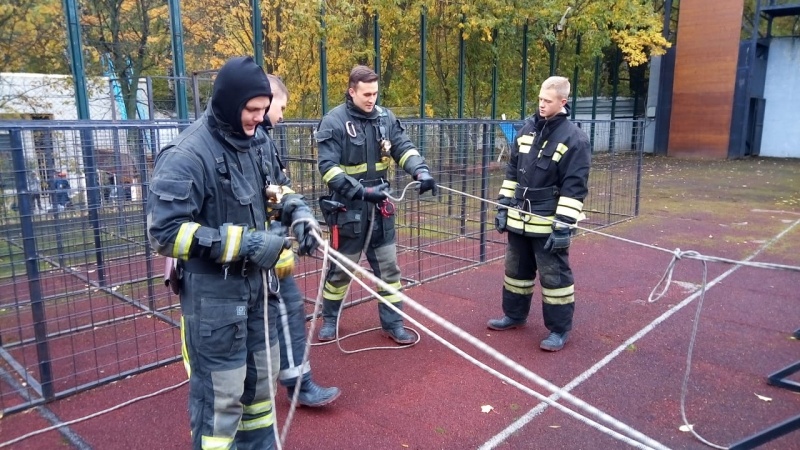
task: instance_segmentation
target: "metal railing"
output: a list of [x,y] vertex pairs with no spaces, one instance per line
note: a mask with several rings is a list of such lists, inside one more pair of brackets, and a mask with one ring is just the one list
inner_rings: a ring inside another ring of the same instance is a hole
[[[145,199],[155,154],[186,124],[141,122],[0,122],[0,388],[0,409],[6,415],[180,359],[179,300],[163,286],[164,259],[153,253],[146,238]],[[440,185],[459,191],[420,197],[411,189],[397,206],[398,258],[406,286],[423,283],[503,257],[506,239],[495,231],[492,223],[494,207],[478,199],[496,199],[503,176],[515,123],[480,120],[410,120],[404,122]],[[600,228],[635,216],[638,210],[643,121],[632,120],[581,122],[594,144],[593,165],[585,208],[588,218],[582,226]],[[272,131],[297,191],[305,195],[318,218],[322,219],[316,199],[327,192],[316,167],[315,122],[296,122],[277,127]],[[321,275],[322,261],[317,257],[301,258],[294,274],[311,308]],[[389,178],[396,195],[412,180],[407,174],[393,170]],[[369,293],[353,283],[348,306],[369,299]],[[69,189],[54,181],[59,178],[69,181]]]

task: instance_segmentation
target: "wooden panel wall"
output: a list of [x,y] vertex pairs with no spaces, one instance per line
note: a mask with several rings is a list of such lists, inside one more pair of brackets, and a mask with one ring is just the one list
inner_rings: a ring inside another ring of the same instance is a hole
[[743,7],[744,0],[681,0],[678,25],[675,70],[668,150],[668,156],[727,159],[730,136],[730,131]]

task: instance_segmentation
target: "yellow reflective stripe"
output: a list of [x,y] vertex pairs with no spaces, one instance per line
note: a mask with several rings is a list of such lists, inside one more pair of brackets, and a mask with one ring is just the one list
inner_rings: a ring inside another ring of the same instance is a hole
[[274,418],[272,413],[271,413],[264,416],[249,420],[241,420],[239,425],[238,430],[243,431],[248,431],[257,429],[270,427],[274,422]]
[[410,149],[404,153],[401,157],[399,161],[399,166],[403,167],[408,158],[412,156],[420,156],[419,152],[415,149]]
[[523,213],[515,209],[509,209],[508,218],[522,221],[528,224],[540,225],[544,225],[551,226],[554,216],[549,217]]
[[347,285],[338,288],[334,286],[328,282],[326,282],[324,288],[323,297],[328,300],[341,301],[344,297],[347,289]]
[[344,174],[344,170],[340,167],[336,166],[328,170],[323,176],[323,182],[327,184],[328,183],[329,183],[331,179],[340,174]]
[[499,194],[501,196],[512,198],[514,197],[514,192],[518,184],[518,182],[505,179],[502,182]]
[[189,356],[188,351],[186,344],[185,325],[184,318],[185,317],[181,316],[180,323],[181,345],[181,351],[184,367],[187,373],[187,377],[191,377],[191,369]]
[[566,287],[560,288],[550,289],[542,287],[542,294],[544,303],[558,305],[562,305],[574,303],[574,284]]
[[280,255],[279,259],[274,267],[279,268],[285,267],[294,263],[294,252],[290,249],[284,249]]
[[535,281],[533,280],[520,280],[505,276],[504,279],[504,287],[510,292],[518,294],[525,295],[533,293]]
[[529,145],[520,145],[519,148],[519,153],[527,154],[530,152],[531,146]]
[[244,232],[244,226],[234,225],[227,225],[226,238],[224,242],[222,242],[222,252],[218,262],[223,263],[233,262],[238,256],[240,251],[243,231]]
[[280,188],[281,192],[283,195],[294,194],[295,192],[291,187],[287,186],[281,186]]
[[534,136],[529,134],[524,134],[526,135],[522,135],[517,138],[517,142],[519,146],[525,145],[529,146],[533,143],[534,139]]
[[200,223],[190,222],[181,224],[173,248],[172,257],[183,260],[189,259],[188,258],[195,231],[201,227]]
[[349,166],[342,165],[341,167],[344,171],[346,174],[350,175],[354,174],[363,173],[367,171],[367,165],[368,164],[365,163],[361,164]]
[[552,222],[535,216],[526,215],[525,222],[520,217],[520,213],[510,208],[507,220],[507,227],[514,229],[521,230],[528,233],[539,234],[550,234],[552,231]]
[[[401,295],[397,294],[393,294],[386,291],[382,292],[384,298],[391,303],[397,303],[402,301]],[[401,290],[402,286],[401,281],[390,283],[386,283],[390,286],[399,291]]]
[[272,402],[269,400],[249,405],[243,405],[243,414],[257,415],[271,412],[272,408]]
[[208,436],[202,436],[201,441],[201,446],[202,450],[227,450],[232,447],[233,443],[233,438],[218,437]]
[[561,196],[559,199],[556,214],[561,215],[575,219],[576,221],[582,217],[583,202],[569,197]]
[[568,148],[565,144],[561,143],[560,142],[557,146],[556,151],[558,153],[562,155],[563,155],[567,152]]
[[[357,165],[349,166],[340,166],[347,175],[354,175],[358,174],[367,173],[368,167],[366,163]],[[380,161],[375,164],[375,170],[379,172],[387,170],[389,166],[389,163]]]

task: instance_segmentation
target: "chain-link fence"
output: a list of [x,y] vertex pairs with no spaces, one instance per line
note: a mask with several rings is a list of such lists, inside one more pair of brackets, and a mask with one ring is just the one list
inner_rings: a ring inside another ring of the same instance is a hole
[[[25,122],[0,122],[0,335],[0,411],[11,413],[180,359],[179,300],[163,286],[164,259],[153,253],[146,238],[144,203],[153,160],[158,150],[181,131],[178,124],[31,121]],[[421,283],[503,257],[505,240],[492,226],[494,206],[480,200],[497,198],[516,123],[470,120],[406,121],[409,133],[426,158],[441,189],[438,197],[419,197],[413,189],[404,190],[412,178],[395,170],[390,175],[395,197],[406,194],[397,205],[398,254],[405,285]],[[637,215],[641,159],[641,121],[600,121],[580,123],[595,145],[584,227],[602,227]],[[316,168],[316,147],[312,136],[316,122],[297,122],[276,127],[272,132],[291,176],[295,190],[305,195],[320,220],[317,198],[328,192]],[[294,273],[311,309],[318,290],[323,261],[316,256],[303,258]],[[347,305],[368,300],[369,294],[354,283]]]

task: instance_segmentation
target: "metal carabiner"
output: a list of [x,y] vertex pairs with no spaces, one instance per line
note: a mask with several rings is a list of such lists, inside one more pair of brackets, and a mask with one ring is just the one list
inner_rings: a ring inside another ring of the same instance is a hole
[[353,122],[351,121],[347,121],[345,125],[346,130],[348,135],[354,138],[357,136],[356,130]]

